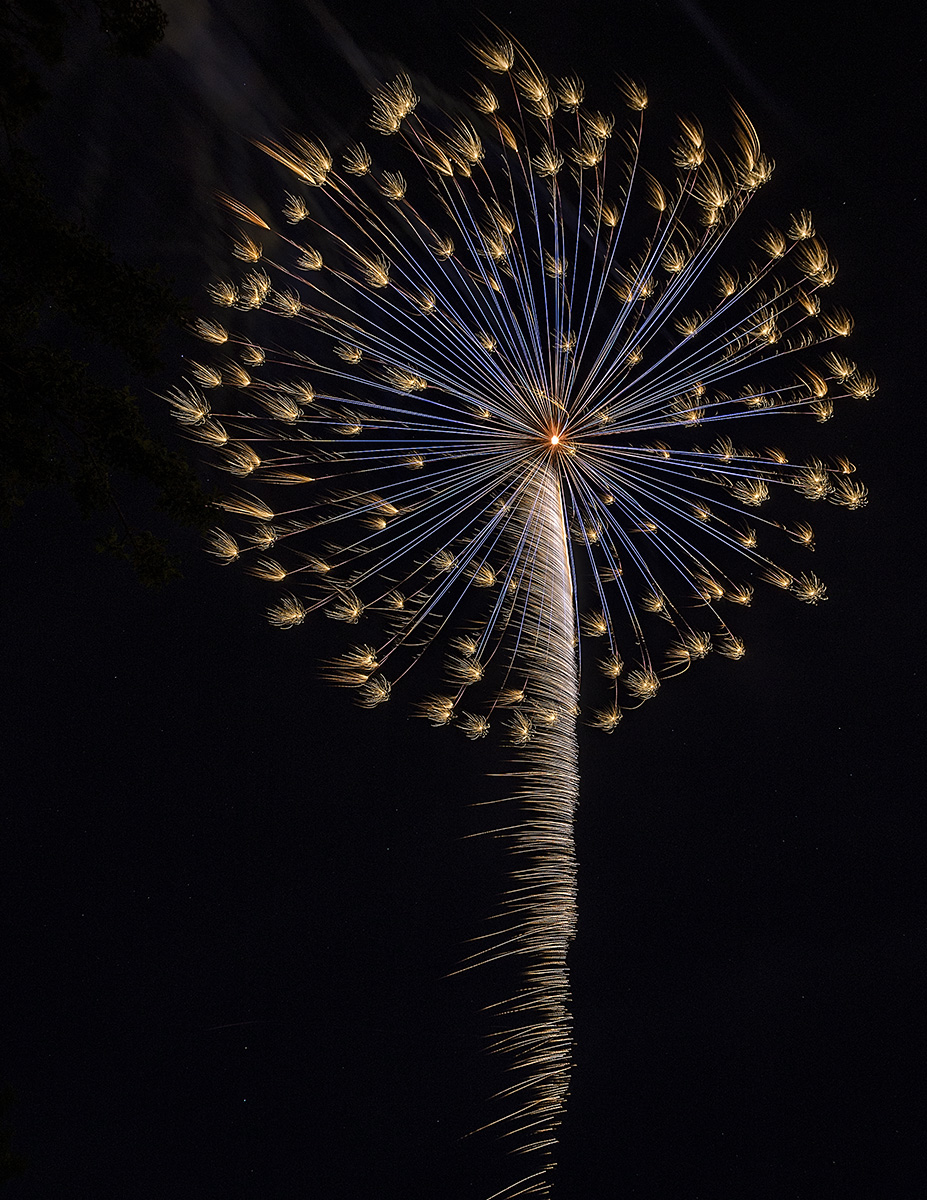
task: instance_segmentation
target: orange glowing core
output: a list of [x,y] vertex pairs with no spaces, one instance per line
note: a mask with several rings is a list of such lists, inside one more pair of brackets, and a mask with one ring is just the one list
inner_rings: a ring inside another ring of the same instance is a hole
[[558,446],[560,439],[558,434],[555,433],[550,436],[550,444],[553,446]]

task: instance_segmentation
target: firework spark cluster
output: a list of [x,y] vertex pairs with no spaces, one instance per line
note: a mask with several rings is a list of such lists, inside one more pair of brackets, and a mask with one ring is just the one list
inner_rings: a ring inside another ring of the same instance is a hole
[[781,566],[780,553],[815,547],[810,524],[766,515],[808,500],[860,508],[868,498],[849,461],[821,456],[795,461],[766,440],[789,430],[789,418],[825,424],[842,403],[871,398],[877,385],[841,352],[853,320],[826,300],[837,268],[804,210],[744,241],[737,222],[774,170],[745,112],[733,105],[731,145],[715,151],[695,119],[682,119],[670,153],[645,152],[646,91],[628,79],[617,90],[618,115],[590,106],[577,76],[553,80],[514,42],[499,36],[472,46],[483,75],[466,102],[440,106],[421,100],[405,75],[385,84],[373,97],[370,146],[354,142],[337,157],[318,141],[298,136],[261,145],[291,179],[275,220],[228,197],[239,269],[210,286],[211,298],[232,318],[251,313],[248,338],[224,319],[198,321],[197,333],[214,351],[169,398],[178,419],[239,482],[222,504],[229,521],[211,537],[211,552],[278,587],[268,619],[288,629],[316,613],[353,628],[324,671],[370,709],[404,692],[413,665],[428,686],[410,692],[417,712],[436,726],[455,726],[473,740],[501,731],[519,768],[507,820],[496,830],[515,854],[512,880],[493,933],[478,943],[471,963],[515,954],[525,966],[517,993],[497,1006],[501,1027],[493,1046],[510,1058],[514,1078],[502,1127],[534,1165],[499,1195],[548,1194],[554,1142],[569,1081],[570,1046],[566,952],[576,924],[573,816],[578,794],[576,733],[581,687],[594,695],[583,719],[607,733],[672,677],[712,652],[736,661],[745,647],[725,615],[751,603],[756,585],[770,585],[812,605],[826,597],[815,573]]

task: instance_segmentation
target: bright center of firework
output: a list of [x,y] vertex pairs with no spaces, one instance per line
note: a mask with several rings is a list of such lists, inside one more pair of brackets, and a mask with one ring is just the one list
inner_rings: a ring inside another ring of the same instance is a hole
[[557,433],[553,433],[550,438],[550,443],[552,446],[556,446],[560,443],[560,438]]

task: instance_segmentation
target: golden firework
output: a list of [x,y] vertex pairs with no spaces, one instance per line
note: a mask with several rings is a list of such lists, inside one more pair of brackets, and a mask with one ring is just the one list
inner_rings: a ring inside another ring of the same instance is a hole
[[[321,142],[297,136],[260,146],[289,176],[277,228],[239,201],[222,199],[234,219],[262,229],[261,244],[237,226],[231,244],[239,275],[210,285],[209,295],[228,314],[258,310],[291,326],[265,350],[216,321],[198,320],[194,331],[224,356],[220,365],[190,362],[191,381],[167,397],[179,422],[218,456],[217,465],[258,490],[230,495],[220,505],[244,530],[210,534],[209,553],[286,590],[267,612],[272,625],[291,630],[316,613],[364,630],[324,671],[370,709],[407,690],[415,664],[441,677],[440,690],[412,700],[414,711],[435,726],[455,727],[473,741],[501,735],[515,764],[507,818],[493,830],[513,851],[512,880],[492,932],[481,940],[464,967],[513,955],[523,966],[512,995],[493,1006],[500,1025],[492,1045],[515,1073],[499,1123],[531,1165],[497,1196],[550,1195],[549,1172],[569,1081],[571,1050],[566,953],[577,922],[573,818],[579,790],[577,727],[582,663],[590,696],[587,725],[611,734],[627,712],[656,697],[663,681],[713,654],[738,661],[746,652],[723,613],[751,605],[757,580],[813,606],[827,596],[817,575],[788,571],[775,560],[777,539],[813,549],[811,526],[756,517],[777,501],[822,500],[859,510],[869,498],[846,459],[792,459],[782,450],[739,447],[732,432],[804,416],[810,429],[876,392],[876,380],[830,346],[852,331],[852,318],[823,299],[838,269],[805,210],[741,243],[737,226],[773,169],[745,112],[734,104],[732,146],[716,150],[697,119],[681,118],[669,174],[658,180],[641,161],[647,91],[624,79],[615,98],[624,116],[587,107],[583,81],[573,73],[553,82],[514,40],[498,36],[471,47],[490,76],[451,115],[422,99],[405,74],[383,84],[373,96],[374,148],[352,142],[337,160]],[[286,505],[269,504],[258,492],[291,484]],[[307,229],[312,245],[293,239],[295,224]],[[736,259],[722,269],[715,259],[722,247]]]

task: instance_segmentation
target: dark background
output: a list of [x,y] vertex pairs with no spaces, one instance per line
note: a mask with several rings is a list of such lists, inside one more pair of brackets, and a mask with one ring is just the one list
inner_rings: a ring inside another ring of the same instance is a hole
[[[819,535],[812,568],[828,582],[831,601],[815,610],[764,590],[738,624],[749,651],[740,665],[716,657],[672,685],[610,738],[582,735],[580,932],[571,954],[577,1062],[559,1158],[557,1198],[912,1197],[923,1193],[924,814],[916,740],[923,726],[922,623],[923,64],[914,6],[783,3],[771,6],[651,0],[605,5],[583,1],[547,11],[522,3],[491,11],[552,74],[577,69],[597,107],[611,108],[615,73],[642,77],[651,93],[653,143],[668,140],[674,112],[694,112],[725,134],[728,92],[745,104],[778,168],[747,219],[757,225],[807,206],[842,267],[833,294],[858,320],[849,353],[880,378],[881,393],[826,426],[821,444],[856,461],[873,496],[862,512],[811,510]],[[469,1138],[500,1078],[479,1047],[492,978],[447,977],[492,905],[504,871],[490,843],[460,839],[484,818],[470,807],[499,756],[406,716],[400,705],[365,714],[316,679],[325,629],[278,633],[264,622],[261,585],[211,566],[187,537],[184,580],[157,594],[143,590],[123,566],[89,555],[69,500],[39,496],[4,537],[5,749],[2,1080],[15,1088],[14,1144],[31,1162],[10,1196],[111,1198],[484,1197],[514,1177],[490,1138]],[[135,264],[161,264],[207,316],[201,285],[227,260],[210,193],[220,186],[247,201],[255,156],[245,138],[293,127],[337,143],[362,132],[369,111],[364,82],[403,68],[457,94],[468,85],[466,38],[480,28],[477,5],[432,2],[423,8],[333,4],[340,32],[325,34],[310,3],[175,2],[164,44],[143,63],[106,58],[91,35],[55,81],[55,101],[32,137],[55,195]],[[178,333],[167,347],[161,392],[178,379],[197,345]],[[163,436],[181,445],[155,397],[141,396]]]

